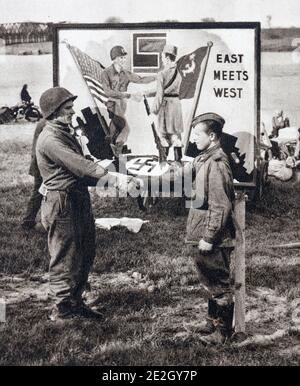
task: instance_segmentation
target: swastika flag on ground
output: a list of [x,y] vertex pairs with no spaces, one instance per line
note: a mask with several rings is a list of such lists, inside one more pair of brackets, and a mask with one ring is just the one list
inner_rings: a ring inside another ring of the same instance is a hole
[[108,99],[103,89],[101,81],[101,73],[105,67],[99,62],[93,59],[89,56],[76,47],[68,44],[67,45],[72,55],[72,56],[76,62],[83,77],[98,107],[101,108],[106,107],[106,103]]
[[188,99],[193,98],[195,93],[196,87],[200,72],[202,63],[207,54],[208,48],[206,45],[205,47],[201,47],[189,54],[185,55],[178,59],[177,64],[178,71],[180,72],[182,79],[179,92],[179,99]]

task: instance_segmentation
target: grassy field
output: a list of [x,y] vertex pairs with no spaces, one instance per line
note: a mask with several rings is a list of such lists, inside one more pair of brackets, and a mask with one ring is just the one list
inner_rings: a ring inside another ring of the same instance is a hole
[[[46,319],[50,305],[44,300],[47,281],[48,252],[46,236],[32,232],[24,233],[20,228],[20,223],[30,192],[32,181],[27,172],[30,159],[30,142],[7,141],[0,143],[1,197],[0,233],[1,237],[0,266],[0,292],[7,300],[7,323],[0,323],[0,365],[218,365],[298,365],[300,360],[299,333],[289,334],[268,346],[252,345],[242,348],[226,345],[219,348],[206,348],[198,341],[197,324],[205,317],[206,307],[193,264],[183,243],[186,219],[186,213],[180,211],[178,199],[163,199],[147,214],[140,212],[134,199],[102,199],[93,193],[92,198],[95,217],[140,217],[149,221],[137,235],[121,228],[116,228],[110,231],[97,230],[97,254],[91,279],[92,291],[86,295],[105,315],[105,321],[101,323],[78,320],[69,321],[64,325],[56,325]],[[288,250],[272,249],[267,246],[283,242],[299,241],[299,206],[300,184],[271,182],[264,200],[255,207],[248,207],[246,232],[247,244],[247,333],[252,334],[270,334],[293,325],[293,305],[300,296],[299,282],[300,274],[300,261],[299,250]]]

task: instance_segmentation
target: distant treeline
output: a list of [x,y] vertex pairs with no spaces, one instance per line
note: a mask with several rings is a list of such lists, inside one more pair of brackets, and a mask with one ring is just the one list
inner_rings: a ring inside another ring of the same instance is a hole
[[0,24],[0,38],[5,46],[16,45],[14,44],[33,43],[47,42],[53,40],[53,23],[21,22],[23,23],[8,23]]
[[[23,23],[12,23],[0,24],[0,37],[6,46],[25,43],[32,43],[49,42],[53,40],[53,23],[43,23],[25,22]],[[272,51],[276,52],[285,51],[293,51],[296,47],[296,39],[300,39],[300,28],[291,27],[293,28],[279,28],[261,29],[261,51]],[[208,20],[201,20],[204,21]]]

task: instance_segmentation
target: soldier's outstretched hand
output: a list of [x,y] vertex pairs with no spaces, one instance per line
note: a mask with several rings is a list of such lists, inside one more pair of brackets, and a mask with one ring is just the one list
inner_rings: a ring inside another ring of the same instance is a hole
[[120,174],[118,172],[117,181],[117,185],[116,185],[120,193],[125,194],[127,194],[133,197],[137,197],[140,193],[140,189],[141,189],[143,185],[143,181],[141,179],[126,175]]
[[130,177],[127,190],[129,195],[136,197],[139,195],[141,190],[142,190],[144,183],[142,179],[133,177]]

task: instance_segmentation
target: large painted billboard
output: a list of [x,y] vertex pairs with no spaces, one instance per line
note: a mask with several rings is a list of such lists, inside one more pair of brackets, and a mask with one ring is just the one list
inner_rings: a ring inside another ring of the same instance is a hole
[[[146,95],[149,106],[153,105],[155,97],[151,96],[151,90],[157,90],[156,76],[163,67],[162,53],[166,45],[176,47],[176,62],[182,83],[178,95],[183,121],[183,130],[181,134],[181,142],[185,160],[189,160],[198,154],[191,138],[191,120],[197,115],[213,111],[225,119],[223,145],[232,160],[235,182],[242,186],[250,186],[255,184],[256,175],[257,149],[256,144],[259,137],[259,120],[260,28],[258,23],[200,23],[142,24],[56,25],[54,44],[54,84],[65,87],[78,96],[75,102],[75,110],[78,115],[87,107],[98,109],[108,124],[111,118],[108,113],[106,96],[101,94],[101,70],[112,66],[111,47],[120,46],[126,51],[124,67],[132,75],[123,91],[133,95],[141,93]],[[133,154],[156,155],[157,150],[144,103],[137,98],[127,98],[124,113],[128,126],[128,134],[126,144]],[[135,76],[148,77],[149,82],[134,83]],[[171,151],[168,159],[174,158]],[[98,77],[98,81],[91,83]]]

